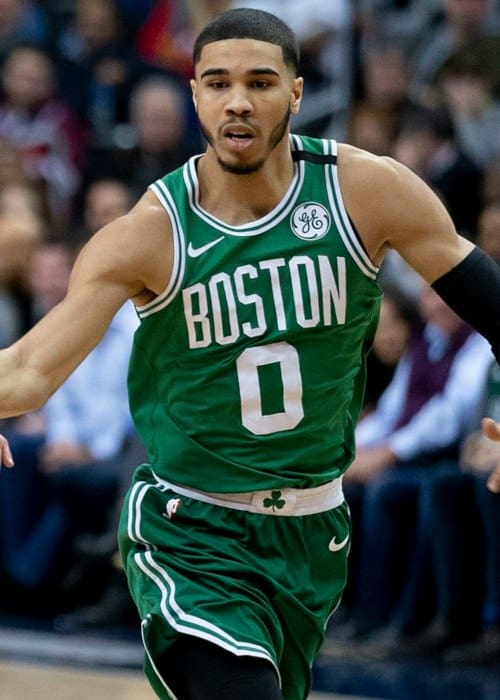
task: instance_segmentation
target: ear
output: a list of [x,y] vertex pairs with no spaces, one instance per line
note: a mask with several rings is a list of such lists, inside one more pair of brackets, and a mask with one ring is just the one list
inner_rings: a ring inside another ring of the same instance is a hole
[[197,84],[195,79],[191,79],[190,82],[192,100],[196,111],[197,108],[197,98],[196,94]]
[[291,100],[290,105],[291,113],[296,114],[299,112],[302,98],[303,90],[303,78],[299,77],[293,79]]

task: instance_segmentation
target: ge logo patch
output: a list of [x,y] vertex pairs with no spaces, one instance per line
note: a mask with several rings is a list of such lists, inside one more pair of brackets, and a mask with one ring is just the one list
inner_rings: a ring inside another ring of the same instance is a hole
[[321,238],[326,235],[330,227],[330,215],[326,208],[318,203],[312,202],[308,202],[298,206],[293,212],[291,218],[291,227],[294,234],[298,237],[304,240],[312,240]]

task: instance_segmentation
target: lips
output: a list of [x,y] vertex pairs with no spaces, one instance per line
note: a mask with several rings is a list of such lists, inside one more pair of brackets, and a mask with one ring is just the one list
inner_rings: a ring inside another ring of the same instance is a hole
[[226,138],[231,138],[243,140],[247,140],[252,138],[251,134],[246,133],[230,132],[225,135]]
[[231,150],[241,151],[248,147],[253,142],[255,135],[253,131],[249,127],[241,125],[228,125],[223,129],[222,133],[225,140]]
[[232,124],[228,124],[222,129],[222,133],[224,137],[232,137],[245,139],[246,138],[252,138],[254,135],[254,133],[250,126],[244,124],[234,123]]

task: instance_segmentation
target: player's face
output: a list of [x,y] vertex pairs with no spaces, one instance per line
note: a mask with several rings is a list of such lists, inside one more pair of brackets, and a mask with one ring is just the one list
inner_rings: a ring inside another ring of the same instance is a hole
[[202,131],[222,168],[230,173],[247,174],[259,170],[273,151],[288,135],[290,116],[298,112],[302,91],[302,78],[295,78],[290,68],[284,63],[281,48],[276,45],[251,39],[232,39],[210,43],[203,48],[200,60],[196,66],[195,79],[191,81],[194,102]]

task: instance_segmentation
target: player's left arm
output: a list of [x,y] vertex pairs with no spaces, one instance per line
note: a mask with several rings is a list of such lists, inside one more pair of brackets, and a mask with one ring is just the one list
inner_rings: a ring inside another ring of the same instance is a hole
[[[490,342],[496,358],[500,360],[500,266],[482,250],[456,232],[454,225],[443,203],[425,182],[406,167],[389,158],[372,156],[356,149],[344,153],[344,169],[347,192],[347,207],[373,260],[380,263],[387,249],[394,248],[418,274],[431,285],[451,308]],[[342,168],[342,157],[338,165]]]

